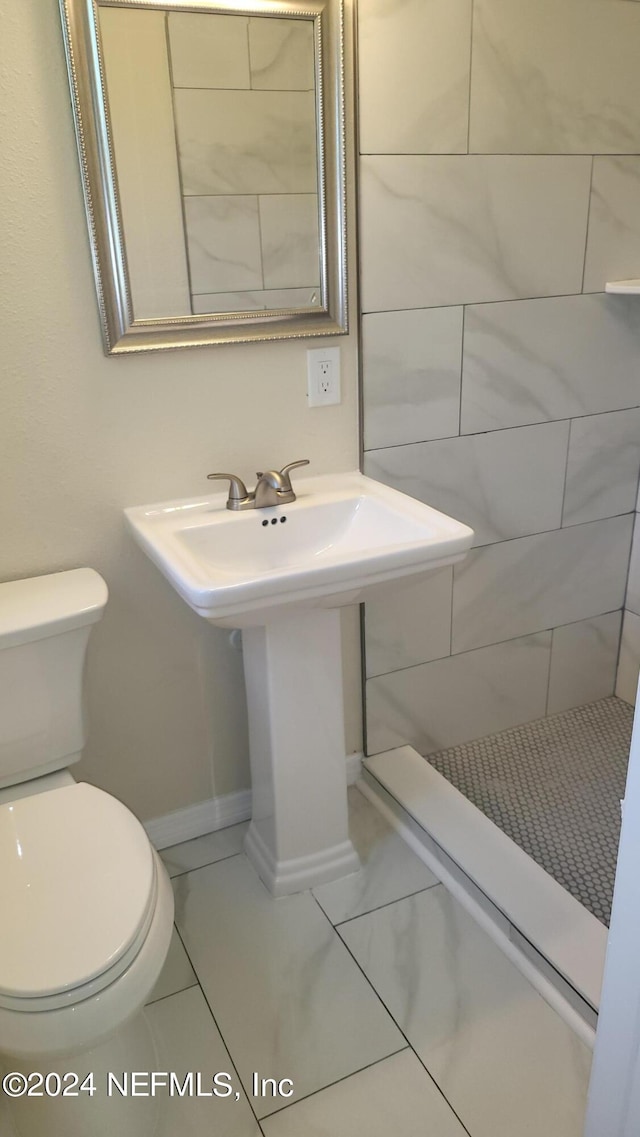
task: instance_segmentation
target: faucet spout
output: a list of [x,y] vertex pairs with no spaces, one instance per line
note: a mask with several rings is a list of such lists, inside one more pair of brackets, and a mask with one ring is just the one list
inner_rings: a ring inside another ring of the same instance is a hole
[[295,500],[295,495],[289,483],[288,489],[279,471],[265,471],[259,478],[255,490],[255,503],[257,508],[268,507]]
[[309,464],[309,460],[301,460],[288,464],[280,470],[270,470],[259,474],[255,492],[255,501],[258,508],[290,503],[297,499],[290,480],[290,470]]
[[257,508],[266,508],[295,501],[296,497],[290,478],[290,470],[309,464],[309,460],[305,459],[287,464],[282,470],[272,470],[257,473],[256,491],[248,492],[245,485],[237,476],[231,474],[215,473],[207,476],[211,479],[227,479],[230,483],[230,489],[226,508],[233,510],[243,510]]

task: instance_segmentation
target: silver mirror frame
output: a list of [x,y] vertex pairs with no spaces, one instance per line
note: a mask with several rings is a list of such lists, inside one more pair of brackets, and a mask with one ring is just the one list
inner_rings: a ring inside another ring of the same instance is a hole
[[[108,355],[208,345],[345,334],[348,330],[347,279],[344,22],[344,0],[96,0],[59,0],[92,258],[105,351]],[[122,226],[99,29],[99,7],[138,8],[313,19],[316,48],[316,117],[318,148],[319,218],[322,301],[319,308],[200,315],[134,320],[127,266],[125,235]]]

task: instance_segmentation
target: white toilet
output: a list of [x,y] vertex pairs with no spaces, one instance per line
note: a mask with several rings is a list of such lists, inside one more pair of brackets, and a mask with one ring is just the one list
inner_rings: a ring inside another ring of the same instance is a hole
[[122,1062],[123,1049],[117,1045],[149,996],[166,958],[173,924],[173,895],[167,874],[139,821],[124,805],[102,790],[74,780],[68,768],[80,758],[85,739],[82,691],[83,667],[91,626],[101,618],[107,601],[107,586],[95,571],[85,568],[0,585],[0,953],[0,1057],[3,1070],[55,1070],[54,1058],[64,1053],[66,1070],[74,1070],[73,1056],[106,1047]]

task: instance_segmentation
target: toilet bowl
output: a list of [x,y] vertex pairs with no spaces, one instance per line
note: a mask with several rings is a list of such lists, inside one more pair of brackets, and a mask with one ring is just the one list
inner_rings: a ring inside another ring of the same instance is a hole
[[[100,619],[108,597],[105,583],[92,569],[82,569],[0,585],[0,909],[4,926],[0,941],[0,1065],[6,1070],[52,1070],[61,1055],[68,1070],[74,1070],[73,1057],[96,1053],[108,1068],[111,1045],[115,1056],[121,1054],[123,1034],[133,1037],[129,1022],[139,1015],[157,979],[168,951],[173,926],[173,896],[168,876],[142,825],[121,802],[94,786],[74,780],[67,767],[79,759],[86,736],[82,694],[82,672],[91,625]],[[91,1134],[92,1113],[88,1108],[82,1120],[77,1110],[78,1132]],[[38,1127],[31,1118],[20,1130],[34,1134]],[[75,1132],[73,1118],[64,1124],[65,1132]],[[44,1118],[42,1132],[53,1131]]]

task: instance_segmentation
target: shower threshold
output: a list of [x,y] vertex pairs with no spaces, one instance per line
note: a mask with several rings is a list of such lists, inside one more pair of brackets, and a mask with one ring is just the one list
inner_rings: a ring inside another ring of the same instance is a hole
[[[532,978],[551,1002],[556,998],[592,1030],[596,1023],[608,930],[549,870],[571,884],[575,894],[590,870],[579,866],[590,856],[598,877],[598,903],[609,904],[615,867],[620,812],[633,709],[614,697],[481,740],[489,756],[487,770],[474,791],[482,810],[435,768],[437,764],[456,776],[471,795],[470,751],[478,742],[425,757],[408,745],[364,759],[362,789],[405,837],[419,855],[453,888],[499,943]],[[558,811],[555,828],[559,830],[543,867],[513,837],[525,845],[522,816],[526,816],[530,852],[541,841],[542,788],[546,780]],[[522,750],[524,733],[530,744],[512,765],[529,767],[529,773],[508,780],[512,788],[504,791],[500,764],[510,735]],[[490,782],[495,820],[489,819],[485,781]],[[525,809],[520,804],[531,779],[536,791]],[[568,803],[582,806],[568,822],[565,812]],[[552,750],[553,738],[565,748]],[[511,835],[505,832],[510,818]]]

